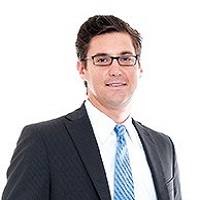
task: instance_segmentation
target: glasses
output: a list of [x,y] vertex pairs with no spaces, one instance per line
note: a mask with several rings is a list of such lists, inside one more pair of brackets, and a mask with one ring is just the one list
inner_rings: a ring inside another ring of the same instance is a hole
[[84,60],[92,59],[93,60],[93,64],[97,66],[110,66],[113,62],[114,59],[116,59],[119,65],[122,66],[134,66],[136,63],[138,59],[138,56],[140,55],[135,55],[129,54],[127,55],[114,56],[106,55],[95,55],[90,57],[86,57]]

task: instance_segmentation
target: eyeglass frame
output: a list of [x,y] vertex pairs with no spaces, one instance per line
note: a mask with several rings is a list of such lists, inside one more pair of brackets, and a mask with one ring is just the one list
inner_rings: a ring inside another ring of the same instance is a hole
[[[112,65],[114,59],[116,59],[119,65],[122,66],[126,66],[128,67],[135,66],[137,62],[140,55],[136,54],[138,55],[128,54],[123,54],[118,56],[114,56],[106,54],[96,54],[96,55],[85,57],[87,58],[85,58],[81,60],[85,61],[89,59],[92,59],[93,61],[93,63],[95,66],[104,67]],[[110,64],[104,64],[106,65],[101,64],[103,65],[96,64],[94,58],[99,56],[109,56],[107,57],[111,58],[111,60]],[[119,59],[125,57],[123,56],[127,56],[134,57],[135,59],[135,63],[130,65],[125,64],[121,64],[119,60]]]

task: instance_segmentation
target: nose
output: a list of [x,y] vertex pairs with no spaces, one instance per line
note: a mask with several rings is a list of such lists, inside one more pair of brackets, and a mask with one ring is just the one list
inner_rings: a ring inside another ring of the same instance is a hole
[[122,75],[122,73],[121,69],[122,71],[121,67],[122,68],[119,64],[117,60],[113,60],[112,64],[109,66],[109,75],[112,76],[117,76],[115,77],[120,76]]

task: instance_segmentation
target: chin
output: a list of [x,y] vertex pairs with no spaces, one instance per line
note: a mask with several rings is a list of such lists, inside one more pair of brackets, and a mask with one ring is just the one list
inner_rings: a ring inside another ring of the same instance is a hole
[[123,108],[127,106],[130,102],[129,100],[125,99],[121,100],[123,99],[118,100],[120,99],[116,100],[118,99],[113,99],[115,100],[111,100],[107,101],[107,105],[110,107],[114,108],[115,109],[119,108]]

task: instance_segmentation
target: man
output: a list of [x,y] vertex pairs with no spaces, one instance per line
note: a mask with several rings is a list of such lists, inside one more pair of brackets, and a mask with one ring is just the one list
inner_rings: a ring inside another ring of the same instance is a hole
[[[141,37],[139,33],[125,22],[112,15],[97,15],[90,18],[81,26],[77,36],[76,47],[78,59],[77,64],[78,71],[86,86],[88,98],[78,110],[56,119],[26,126],[22,132],[8,170],[8,181],[2,196],[2,200],[95,200],[100,199],[104,200],[119,199],[152,200],[181,200],[181,196],[179,180],[179,175],[174,147],[173,143],[169,137],[153,130],[132,119],[131,114],[132,97],[143,71],[140,64],[141,44]],[[124,149],[126,149],[126,169],[122,169],[119,161],[116,165],[118,144],[116,125],[125,127],[123,133]],[[121,175],[115,174],[121,170]],[[128,177],[123,176],[129,173]]]

